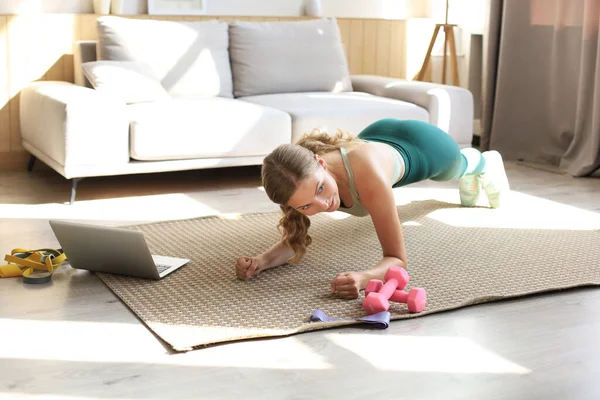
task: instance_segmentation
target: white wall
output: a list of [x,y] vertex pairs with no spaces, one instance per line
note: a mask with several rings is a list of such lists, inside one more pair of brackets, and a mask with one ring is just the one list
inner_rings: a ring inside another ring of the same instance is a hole
[[48,0],[0,0],[0,14],[12,14],[35,13],[92,13],[92,0],[62,0],[58,1]]
[[[428,16],[430,0],[322,0],[322,10],[324,16],[399,19]],[[260,16],[299,16],[304,14],[304,0],[207,0],[207,15]],[[0,0],[0,14],[45,13],[93,13],[92,0]],[[124,14],[147,14],[147,0],[124,0]]]
[[[483,34],[485,13],[487,5],[487,1],[483,0],[449,0],[449,7],[448,24],[458,24],[462,29],[470,33]],[[446,0],[428,0],[429,4],[429,8],[427,12],[429,17],[433,18],[437,23],[445,23],[445,12]]]

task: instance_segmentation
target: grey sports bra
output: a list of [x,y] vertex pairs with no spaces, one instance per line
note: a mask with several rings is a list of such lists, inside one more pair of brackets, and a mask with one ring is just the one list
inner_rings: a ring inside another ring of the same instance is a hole
[[341,147],[340,150],[344,166],[346,170],[348,177],[348,181],[352,198],[352,207],[344,207],[340,206],[339,210],[355,216],[359,216],[360,217],[369,215],[368,211],[363,207],[359,200],[359,197],[354,184],[354,178],[345,148]]
[[[348,180],[350,191],[352,198],[352,207],[339,207],[339,211],[345,212],[352,215],[361,217],[369,215],[368,211],[364,208],[360,202],[358,194],[355,187],[353,175],[345,148],[341,147],[340,150],[342,160],[348,176]],[[393,153],[395,162],[394,173],[392,179],[392,185],[396,183],[402,177],[403,171],[403,166],[404,162],[399,152],[390,146],[389,148]]]

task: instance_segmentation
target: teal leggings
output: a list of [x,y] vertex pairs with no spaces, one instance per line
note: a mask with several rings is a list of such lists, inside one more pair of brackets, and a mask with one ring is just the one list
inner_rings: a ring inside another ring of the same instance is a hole
[[405,172],[403,178],[392,187],[398,187],[429,179],[439,181],[446,181],[460,178],[465,175],[483,173],[485,166],[485,161],[480,152],[474,148],[460,149],[452,137],[438,127],[422,121],[388,118],[374,122],[359,133],[358,138],[368,141],[385,143],[397,149],[404,160],[405,166]]

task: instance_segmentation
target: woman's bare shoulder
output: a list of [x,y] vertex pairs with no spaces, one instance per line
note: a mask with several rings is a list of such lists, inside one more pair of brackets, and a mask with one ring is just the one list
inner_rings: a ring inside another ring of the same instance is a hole
[[362,142],[351,147],[348,156],[355,178],[362,178],[365,180],[373,179],[375,177],[381,177],[386,180],[389,180],[390,166],[390,162],[393,162],[390,157],[390,152],[384,148],[385,144],[370,142]]

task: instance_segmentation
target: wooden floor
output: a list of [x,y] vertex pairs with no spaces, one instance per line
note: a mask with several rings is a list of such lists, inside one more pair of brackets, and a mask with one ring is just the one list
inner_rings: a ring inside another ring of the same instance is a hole
[[[0,279],[0,398],[137,399],[197,398],[202,399],[442,399],[545,399],[600,399],[600,289],[587,288],[481,305],[394,323],[384,332],[355,327],[313,332],[277,339],[249,341],[212,347],[182,354],[172,354],[94,275],[62,266],[50,285],[26,286],[18,279]],[[0,251],[7,252],[16,247],[58,247],[47,220],[57,218],[116,225],[226,213],[277,210],[260,189],[258,167],[88,179],[80,183],[77,203],[67,206],[70,185],[63,178],[41,165],[32,172],[0,173]],[[513,190],[600,212],[600,179],[577,179],[538,168],[510,163],[506,164]],[[448,183],[424,182],[413,186],[449,188]]]

